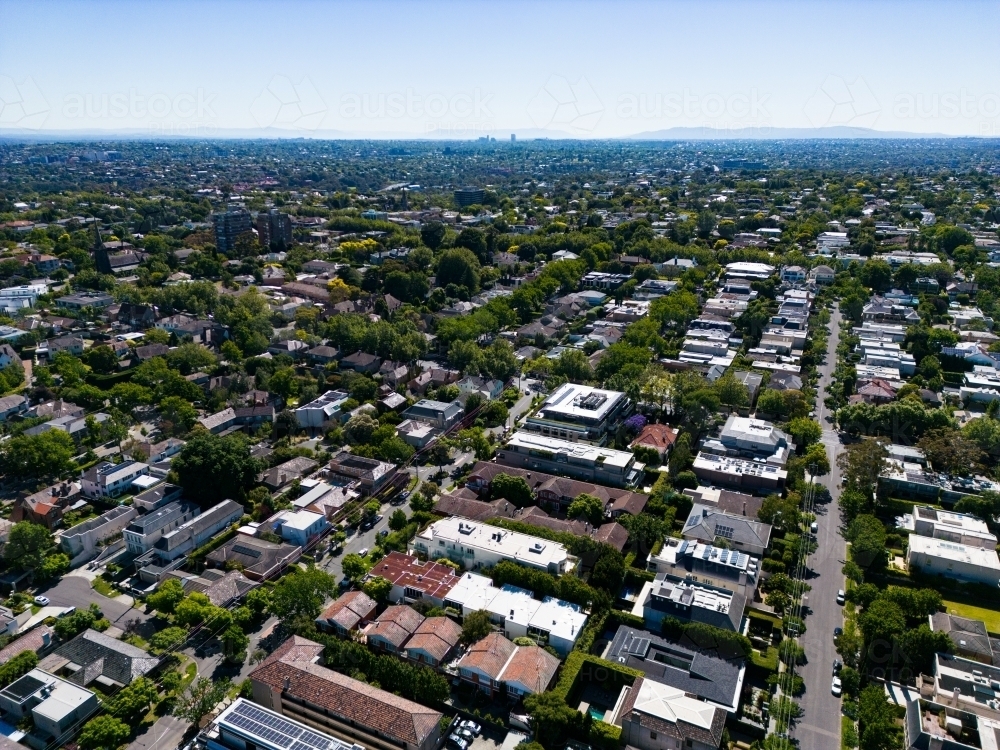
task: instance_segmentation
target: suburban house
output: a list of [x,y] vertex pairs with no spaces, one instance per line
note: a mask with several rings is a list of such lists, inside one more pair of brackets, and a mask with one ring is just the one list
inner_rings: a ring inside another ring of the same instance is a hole
[[392,605],[379,615],[365,628],[364,633],[368,646],[374,650],[395,654],[401,654],[405,643],[426,618],[408,605]]
[[506,684],[507,696],[516,699],[524,695],[545,692],[554,679],[561,661],[538,646],[517,646],[499,633],[492,633],[468,648],[458,663],[460,677],[491,697],[504,697],[499,694],[502,685]]
[[60,548],[71,558],[71,566],[77,566],[96,556],[102,543],[118,535],[137,515],[135,508],[127,506],[117,506],[101,515],[78,524],[65,531],[60,538]]
[[362,591],[348,591],[342,595],[328,606],[316,620],[317,626],[321,631],[333,632],[345,637],[354,631],[363,629],[372,619],[377,609],[377,603]]

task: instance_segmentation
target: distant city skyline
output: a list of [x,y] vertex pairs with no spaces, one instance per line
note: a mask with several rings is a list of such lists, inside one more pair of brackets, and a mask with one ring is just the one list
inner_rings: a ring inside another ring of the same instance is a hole
[[494,137],[500,140],[537,137],[613,138],[648,134],[671,128],[707,128],[709,132],[766,135],[782,128],[864,128],[890,132],[994,137],[1000,134],[1000,61],[992,54],[1000,7],[989,3],[593,2],[315,2],[178,2],[3,2],[0,35],[0,134],[79,132],[178,135],[264,134],[312,137]]

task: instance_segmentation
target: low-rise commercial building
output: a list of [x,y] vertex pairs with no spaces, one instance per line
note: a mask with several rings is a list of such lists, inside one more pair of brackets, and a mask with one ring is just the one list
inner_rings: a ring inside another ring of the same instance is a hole
[[484,567],[491,567],[504,560],[512,561],[525,566],[540,569],[556,575],[566,573],[576,566],[576,558],[570,555],[565,546],[557,542],[455,517],[450,517],[433,523],[409,542],[409,551],[431,559],[446,557],[461,565],[465,570],[474,570]]

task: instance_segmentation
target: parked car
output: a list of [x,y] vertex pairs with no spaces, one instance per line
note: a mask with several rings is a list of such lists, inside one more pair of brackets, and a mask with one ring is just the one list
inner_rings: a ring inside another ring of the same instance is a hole
[[468,742],[455,734],[451,734],[448,738],[448,745],[459,750],[467,750],[469,746]]
[[837,592],[836,601],[838,605],[845,605],[845,592],[842,588]]
[[348,577],[344,577],[339,583],[339,588],[342,590],[348,589],[352,585],[352,581]]
[[818,526],[817,522],[812,522],[810,526],[810,532],[814,535],[818,533]]
[[463,728],[458,728],[455,732],[458,736],[470,743],[474,740],[475,736],[469,729]]
[[475,722],[471,720],[464,720],[459,723],[459,725],[462,729],[466,729],[470,731],[473,735],[477,736],[481,733],[482,729],[480,725]]
[[382,538],[387,537],[389,533],[388,529],[383,529],[379,531],[378,536]]
[[842,634],[843,630],[841,627],[835,627],[833,633],[834,640],[836,641],[837,638]]
[[49,605],[50,601],[47,597],[40,595],[34,597],[34,604],[41,606],[45,606]]
[[369,548],[365,547],[360,550],[359,550],[357,554],[362,557],[366,557],[370,551]]
[[838,659],[833,660],[833,675],[836,676],[841,671],[842,667],[842,662]]
[[839,697],[842,691],[842,685],[841,681],[838,677],[834,677],[832,681],[831,690],[833,695]]

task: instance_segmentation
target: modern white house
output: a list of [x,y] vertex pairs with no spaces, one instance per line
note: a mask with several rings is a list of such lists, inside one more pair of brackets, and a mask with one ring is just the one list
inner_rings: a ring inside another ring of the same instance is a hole
[[100,544],[122,532],[137,515],[136,508],[129,506],[118,506],[95,518],[90,519],[74,526],[64,532],[60,539],[60,547],[71,559],[71,565],[76,566],[94,557],[98,554]]
[[913,512],[897,518],[897,526],[920,536],[930,537],[969,546],[995,550],[997,544],[997,537],[989,531],[987,524],[977,517],[968,514],[956,513],[921,505],[914,505]]
[[995,550],[955,543],[940,539],[913,534],[908,537],[907,564],[911,570],[919,570],[926,574],[936,574],[957,580],[983,583],[994,587],[1000,584],[1000,561]]
[[524,429],[530,432],[574,442],[584,442],[602,445],[606,442],[609,431],[613,431],[632,410],[633,404],[624,393],[566,382],[547,397],[536,413],[525,420]]
[[127,491],[138,477],[149,474],[149,466],[145,463],[134,461],[126,461],[120,464],[114,464],[110,462],[104,462],[90,468],[81,477],[81,489],[84,495],[92,499],[117,497]]
[[445,557],[461,565],[467,570],[491,567],[504,560],[539,569],[558,575],[571,571],[577,562],[564,545],[545,539],[458,517],[448,517],[432,524],[410,541],[409,551],[430,559]]
[[328,391],[321,396],[309,403],[299,407],[295,411],[295,415],[300,427],[307,429],[318,429],[325,423],[335,420],[341,412],[341,405],[351,397],[346,391],[334,390],[336,391]]
[[221,530],[241,519],[243,515],[243,506],[232,500],[225,500],[164,535],[153,546],[156,556],[162,560],[171,561],[198,548]]
[[128,550],[137,555],[143,554],[149,551],[162,536],[192,519],[200,513],[198,506],[191,503],[174,501],[132,520],[124,529],[123,534]]
[[497,455],[497,463],[574,478],[614,487],[634,487],[644,475],[644,464],[636,461],[633,453],[555,438],[522,430],[514,433]]
[[266,525],[281,537],[284,541],[301,547],[305,547],[320,536],[330,525],[325,515],[304,509],[279,511],[267,521]]
[[[32,720],[33,727],[23,738],[26,743],[37,750],[56,744],[69,734],[101,707],[96,693],[36,668],[21,677],[0,691],[0,708],[6,718],[16,724],[27,717]],[[9,739],[4,741],[9,744],[14,745]]]

